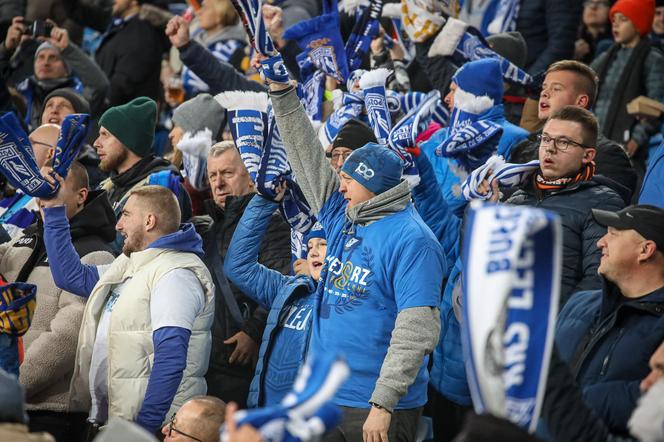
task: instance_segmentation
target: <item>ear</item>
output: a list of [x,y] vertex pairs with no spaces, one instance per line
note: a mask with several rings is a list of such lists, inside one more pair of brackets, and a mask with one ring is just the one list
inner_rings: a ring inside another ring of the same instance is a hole
[[144,226],[146,231],[149,232],[155,229],[156,229],[157,223],[157,218],[154,213],[149,213],[145,216],[144,221]]
[[645,240],[641,245],[637,259],[639,263],[645,262],[653,256],[657,250],[655,242],[651,240]]
[[588,108],[590,104],[589,96],[585,94],[584,94],[577,96],[575,104],[576,105],[585,109],[589,109]]
[[597,152],[595,148],[586,148],[584,149],[583,164],[585,164],[589,163],[593,161],[595,157]]
[[90,191],[86,188],[80,188],[77,194],[77,203],[80,207],[84,204],[87,199],[89,192]]

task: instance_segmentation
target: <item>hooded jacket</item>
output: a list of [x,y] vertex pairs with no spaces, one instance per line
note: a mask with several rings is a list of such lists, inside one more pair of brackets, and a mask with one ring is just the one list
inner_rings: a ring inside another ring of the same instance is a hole
[[[41,220],[24,230],[24,235],[0,247],[0,273],[10,280],[32,283],[37,286],[37,308],[30,328],[24,337],[25,355],[20,370],[20,379],[26,390],[27,409],[67,412],[70,395],[70,382],[74,367],[74,359],[77,340],[86,300],[58,288],[53,281],[43,240],[43,227]],[[82,262],[89,265],[110,264],[114,259],[109,244],[115,237],[115,218],[104,191],[95,191],[90,193],[82,210],[71,219],[70,231],[74,247]]]
[[[223,343],[241,330],[259,344],[263,335],[267,314],[266,310],[261,307],[239,287],[231,284],[231,291],[245,319],[243,324],[235,324],[218,283],[215,283],[215,318],[212,329],[212,351],[208,372],[206,376],[209,394],[219,397],[223,400],[245,401],[253,373],[250,367],[237,364],[229,364],[229,358],[236,346]],[[203,259],[211,274],[216,280],[214,252],[215,246],[219,254],[221,265],[225,262],[232,238],[244,211],[254,195],[250,194],[239,197],[227,197],[224,208],[219,208],[212,199],[205,202],[208,217],[197,217],[193,220],[203,239],[205,254]],[[290,227],[276,212],[272,217],[260,247],[258,262],[268,268],[283,274],[289,274],[291,263],[290,240]]]
[[601,288],[601,280],[597,274],[597,270],[601,256],[601,251],[597,246],[597,242],[606,232],[606,228],[598,224],[592,216],[591,209],[595,208],[615,212],[625,207],[627,202],[615,191],[610,187],[614,182],[596,174],[591,180],[578,182],[558,191],[548,192],[543,195],[538,195],[531,181],[505,201],[509,204],[532,206],[553,211],[560,215],[563,229],[562,278],[560,303],[562,307],[572,294],[581,291]]
[[584,400],[605,423],[612,432],[627,434],[627,422],[640,396],[639,383],[650,371],[648,364],[650,357],[664,339],[664,286],[644,296],[635,299],[625,298],[614,284],[605,279],[602,290],[580,292],[573,295],[559,314],[556,329],[556,343],[562,359],[570,365],[573,375],[583,392]]
[[224,271],[233,284],[269,311],[267,322],[262,338],[259,355],[247,402],[249,407],[276,405],[292,388],[299,369],[303,365],[308,349],[316,291],[316,285],[311,277],[302,275],[296,276],[287,276],[258,263],[261,241],[279,205],[259,196],[254,196],[245,211],[236,229],[224,263]]
[[338,405],[369,409],[369,400],[389,410],[419,407],[424,404],[428,374],[426,368],[427,356],[435,346],[440,328],[438,308],[445,265],[442,249],[411,203],[409,185],[405,181],[369,200],[349,208],[342,194],[338,192],[339,182],[293,87],[271,94],[276,118],[293,171],[308,202],[326,231],[329,246],[318,292],[321,297],[321,306],[315,320],[311,344],[312,351],[341,352],[346,353],[351,370],[351,380],[339,389],[334,401]]

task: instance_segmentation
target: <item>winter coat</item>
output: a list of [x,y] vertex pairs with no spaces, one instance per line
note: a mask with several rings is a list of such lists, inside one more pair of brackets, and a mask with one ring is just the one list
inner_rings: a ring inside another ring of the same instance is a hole
[[595,176],[591,180],[578,182],[558,191],[547,193],[542,197],[538,196],[531,182],[515,193],[506,202],[510,204],[532,206],[553,211],[560,214],[563,230],[562,274],[560,302],[563,306],[571,294],[581,291],[601,288],[601,280],[597,274],[597,270],[601,256],[601,251],[597,246],[597,242],[606,232],[606,228],[598,224],[592,216],[591,209],[595,208],[614,212],[625,207],[626,203],[610,186],[612,182],[600,176]]
[[[231,291],[245,319],[244,324],[236,324],[229,311],[218,283],[215,283],[215,318],[212,329],[212,350],[208,372],[206,376],[209,394],[227,400],[226,393],[228,388],[244,383],[239,399],[234,397],[233,400],[246,400],[246,396],[253,373],[252,367],[229,363],[229,358],[235,347],[234,343],[225,345],[223,341],[242,331],[251,337],[258,345],[261,341],[268,313],[239,288],[231,284]],[[203,239],[205,254],[203,259],[211,274],[216,279],[213,251],[213,247],[217,248],[223,266],[233,234],[247,205],[254,195],[250,194],[241,197],[227,197],[224,210],[220,208],[211,200],[205,202],[209,217],[197,217],[193,221]],[[272,218],[262,243],[258,261],[263,265],[284,274],[289,274],[291,262],[290,241],[290,227],[276,213]]]
[[640,193],[638,203],[641,204],[651,204],[659,207],[664,208],[664,144],[660,144],[656,149],[651,151],[648,166]]
[[[73,373],[77,339],[85,305],[85,299],[56,287],[49,266],[43,241],[43,229],[40,221],[25,229],[23,236],[0,246],[0,272],[11,281],[28,282],[37,286],[37,306],[30,328],[23,338],[25,354],[20,370],[20,381],[25,388],[28,409],[67,412],[70,398],[70,381]],[[71,219],[71,229],[72,243],[83,263],[93,265],[110,264],[114,258],[108,243],[115,238],[115,217],[104,192],[97,191],[90,193],[83,209]]]
[[556,61],[573,58],[574,45],[581,16],[582,2],[571,0],[521,0],[516,26],[516,31],[520,32],[527,43],[527,57],[526,68],[529,73],[536,74],[546,70],[550,64]]
[[650,371],[648,364],[650,357],[664,339],[664,286],[647,295],[634,299],[624,298],[617,286],[605,280],[602,290],[586,291],[574,294],[559,314],[556,330],[556,342],[561,356],[570,366],[578,385],[582,388],[584,400],[602,419],[612,432],[627,433],[627,422],[640,395],[639,384]]
[[214,286],[209,272],[197,254],[200,250],[200,239],[190,224],[163,239],[168,237],[168,245],[163,248],[150,247],[129,256],[121,255],[101,275],[87,301],[77,347],[72,385],[71,406],[74,411],[87,411],[91,410],[90,370],[97,332],[102,313],[114,287],[121,283],[125,284],[122,290],[127,293],[118,297],[112,309],[108,332],[108,369],[107,374],[108,416],[121,418],[132,421],[136,419],[147,395],[149,381],[156,371],[154,342],[150,308],[151,298],[159,280],[171,270],[186,269],[193,272],[201,286],[204,296],[204,304],[193,321],[182,372],[182,376],[176,391],[169,404],[170,410],[165,415],[165,420],[174,413],[189,399],[206,393],[205,373],[207,369],[211,344],[210,330],[214,315]]
[[117,24],[113,24],[103,37],[96,54],[96,62],[106,74],[110,82],[109,105],[114,106],[126,103],[139,96],[147,96],[158,102],[161,97],[161,87],[160,76],[162,55],[165,51],[167,46],[163,30],[156,28],[136,15],[126,20],[122,20]]
[[[266,327],[263,333],[258,362],[256,367],[247,402],[249,407],[276,405],[292,388],[296,376],[305,359],[309,342],[316,286],[311,277],[303,275],[295,276],[286,276],[257,262],[258,255],[262,238],[278,205],[259,196],[254,196],[245,211],[236,229],[224,263],[224,271],[233,284],[269,311]],[[268,403],[265,396],[266,388],[272,393],[272,398]],[[289,340],[276,339],[280,334]]]

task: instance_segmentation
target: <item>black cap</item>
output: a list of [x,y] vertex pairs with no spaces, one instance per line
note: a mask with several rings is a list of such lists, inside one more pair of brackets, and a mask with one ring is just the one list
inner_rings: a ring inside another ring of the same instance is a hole
[[641,234],[645,239],[654,241],[659,251],[664,253],[664,209],[651,205],[633,205],[616,212],[592,209],[592,213],[595,220],[600,224],[607,227],[612,227],[619,230],[634,230]]
[[342,126],[333,142],[331,151],[338,147],[344,147],[353,150],[359,149],[369,143],[377,143],[377,140],[371,128],[360,120],[355,119],[351,119]]

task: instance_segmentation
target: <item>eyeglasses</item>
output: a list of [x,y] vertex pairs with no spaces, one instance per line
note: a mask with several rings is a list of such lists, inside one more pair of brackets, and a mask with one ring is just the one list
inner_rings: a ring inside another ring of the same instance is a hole
[[176,428],[175,427],[175,422],[176,414],[174,413],[171,418],[169,422],[169,427],[168,436],[172,438],[172,432],[174,432],[180,435],[191,439],[198,442],[204,442],[199,439],[195,437],[181,431]]
[[590,147],[566,138],[558,137],[560,138],[554,138],[544,134],[537,136],[541,147],[548,147],[552,145],[556,148],[555,149],[563,152],[568,150],[570,146],[577,146],[581,148],[588,148]]
[[341,159],[345,162],[348,157],[352,154],[352,150],[351,152],[344,152],[342,153],[336,152],[331,155],[331,159],[333,163],[336,163]]

